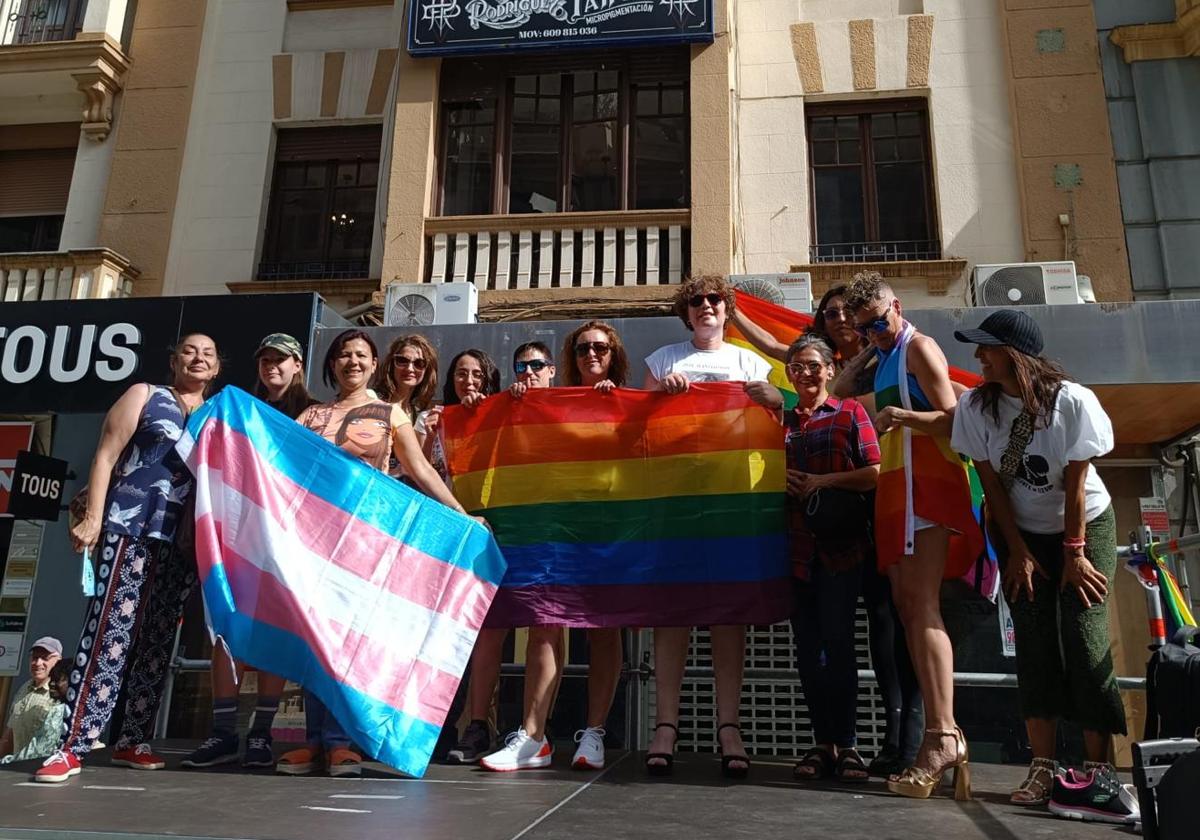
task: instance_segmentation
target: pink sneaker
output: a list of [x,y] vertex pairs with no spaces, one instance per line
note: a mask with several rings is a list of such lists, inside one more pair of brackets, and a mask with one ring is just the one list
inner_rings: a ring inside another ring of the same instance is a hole
[[46,759],[41,768],[36,771],[33,777],[33,781],[41,783],[57,783],[66,781],[71,777],[77,775],[81,772],[81,765],[78,759],[73,753],[59,750]]
[[143,743],[128,748],[115,750],[110,761],[113,766],[123,766],[141,770],[157,770],[165,767],[165,761],[153,753],[149,744]]

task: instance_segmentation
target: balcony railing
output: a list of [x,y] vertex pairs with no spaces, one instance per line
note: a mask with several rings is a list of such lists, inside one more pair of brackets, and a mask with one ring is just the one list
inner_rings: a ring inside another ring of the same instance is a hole
[[810,263],[846,262],[888,262],[926,260],[940,260],[942,256],[940,242],[936,240],[922,241],[856,242],[845,243],[815,244],[810,246]]
[[0,301],[9,302],[52,300],[119,298],[130,296],[139,271],[131,266],[125,257],[106,248],[51,252],[0,253]]
[[427,282],[473,281],[479,289],[533,289],[677,284],[688,271],[690,248],[690,210],[627,211],[442,217],[425,219]]
[[0,0],[0,45],[18,45],[73,40],[81,30],[89,0]]

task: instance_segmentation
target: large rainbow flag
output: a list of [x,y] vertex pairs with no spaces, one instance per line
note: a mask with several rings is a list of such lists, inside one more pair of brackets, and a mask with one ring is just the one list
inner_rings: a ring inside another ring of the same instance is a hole
[[423,774],[481,626],[505,570],[504,560],[486,528],[370,467],[238,389],[229,386],[194,412],[177,448],[195,477],[196,554],[210,629],[238,659],[301,683],[325,703],[355,743],[370,755],[414,776]]
[[475,409],[448,407],[442,421],[443,441],[456,495],[468,510],[487,517],[509,566],[487,621],[489,626],[562,625],[580,627],[667,626],[775,622],[790,614],[791,581],[785,534],[783,433],[774,415],[747,399],[739,383],[696,384],[682,395],[619,389],[606,396],[586,387],[531,390],[519,401],[506,394],[491,397]]

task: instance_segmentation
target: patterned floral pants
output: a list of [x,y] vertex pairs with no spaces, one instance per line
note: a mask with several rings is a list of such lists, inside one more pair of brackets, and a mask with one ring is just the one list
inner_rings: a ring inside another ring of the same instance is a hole
[[95,595],[90,601],[81,638],[69,679],[63,748],[82,758],[101,735],[113,711],[127,673],[128,687],[124,721],[116,749],[124,749],[149,739],[170,662],[176,628],[186,601],[197,578],[192,558],[176,550],[173,544],[150,538],[135,539],[103,532],[100,541]]

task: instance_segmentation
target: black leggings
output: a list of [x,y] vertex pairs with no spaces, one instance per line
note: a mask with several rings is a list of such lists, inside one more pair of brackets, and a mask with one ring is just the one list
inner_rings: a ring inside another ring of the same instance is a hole
[[868,617],[870,654],[886,714],[885,746],[900,755],[906,765],[914,761],[923,737],[924,723],[923,702],[909,654],[903,628],[892,597],[889,579],[878,572],[874,563],[869,561],[863,564],[862,596]]

